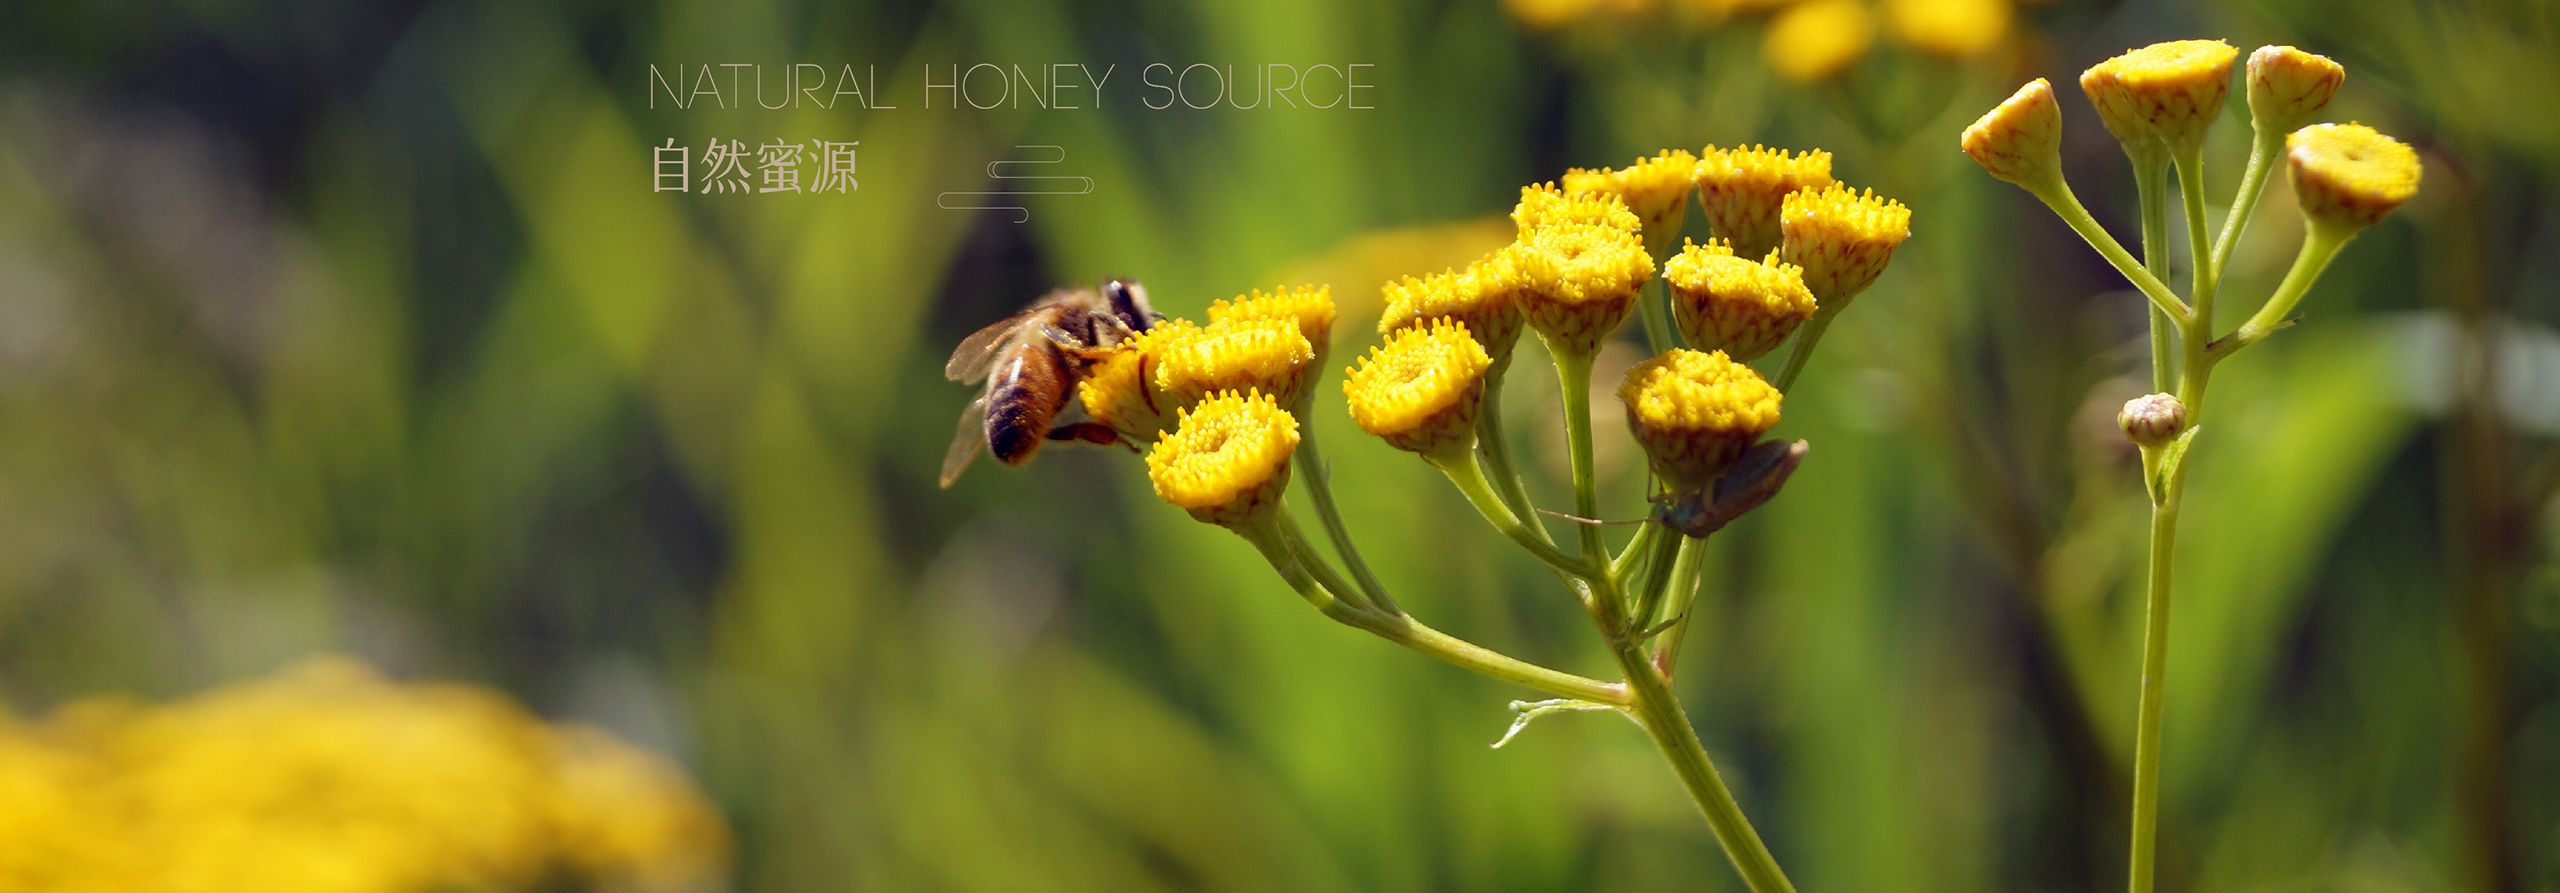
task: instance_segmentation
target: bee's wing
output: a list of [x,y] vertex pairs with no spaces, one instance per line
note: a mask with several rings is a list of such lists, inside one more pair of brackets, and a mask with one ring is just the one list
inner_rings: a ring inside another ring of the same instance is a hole
[[982,392],[966,406],[960,416],[954,438],[946,453],[940,475],[940,487],[948,489],[986,446],[985,413],[988,397]]
[[1009,343],[1025,313],[1019,313],[990,324],[968,336],[957,346],[946,365],[946,377],[953,381],[972,382],[984,379],[1005,346]]

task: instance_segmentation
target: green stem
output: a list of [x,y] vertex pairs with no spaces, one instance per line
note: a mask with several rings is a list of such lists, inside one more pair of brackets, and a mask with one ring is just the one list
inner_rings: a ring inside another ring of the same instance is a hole
[[1524,482],[1511,462],[1502,411],[1503,386],[1517,346],[1514,351],[1496,359],[1486,373],[1486,382],[1477,423],[1477,447],[1506,507],[1543,541],[1553,542],[1527,493]]
[[2261,129],[2255,132],[2252,147],[2239,188],[2221,231],[2211,251],[2211,274],[2218,282],[2238,242],[2249,223],[2283,145],[2284,134]]
[[1533,531],[1505,506],[1486,478],[1472,448],[1451,450],[1446,456],[1425,456],[1426,461],[1442,472],[1481,515],[1499,531],[1543,562],[1566,574],[1582,577],[1595,577],[1594,568],[1606,568],[1604,555],[1603,563],[1595,564],[1567,555],[1548,542],[1542,533]]
[[1802,326],[1794,336],[1794,343],[1780,372],[1773,383],[1774,387],[1783,394],[1790,389],[1806,365],[1818,341],[1822,338],[1835,314],[1829,307],[1818,307],[1815,315]]
[[2258,341],[2285,325],[2287,316],[2354,233],[2315,223],[2309,227],[2296,259],[2277,289],[2252,317],[2230,335],[2211,346],[2210,358],[2217,360]]
[[2096,250],[2164,314],[2181,325],[2193,315],[2187,305],[2168,288],[2164,281],[2135,260],[2111,234],[2091,216],[2065,183],[2058,176],[2029,190]]
[[1343,520],[1329,483],[1329,468],[1323,461],[1310,420],[1311,400],[1301,399],[1298,417],[1303,429],[1294,460],[1312,501],[1319,521],[1333,547],[1358,584],[1358,592],[1364,595],[1370,604],[1388,614],[1402,613],[1360,553]]
[[[1638,293],[1639,315],[1651,350],[1655,355],[1668,350],[1676,344],[1667,316],[1667,283],[1659,276],[1654,276]],[[1660,259],[1656,258],[1656,265],[1659,269]]]
[[1703,562],[1706,540],[1684,536],[1675,555],[1669,587],[1670,591],[1665,600],[1666,619],[1671,626],[1658,636],[1657,662],[1666,674],[1675,672],[1678,656],[1685,640],[1685,631],[1692,618],[1696,594],[1700,587],[1700,566]]
[[[2137,159],[2134,165],[2140,216],[2141,244],[2145,269],[2157,280],[2166,282],[2170,277],[2166,230],[2166,161]],[[2175,322],[2156,307],[2145,316],[2149,320],[2154,392],[2168,392],[2173,386],[2172,330]]]
[[[1558,373],[1566,427],[1576,514],[1585,519],[1599,518],[1593,454],[1590,408],[1590,381],[1594,357],[1566,351],[1551,350]],[[1580,523],[1575,525],[1585,567],[1601,573],[1593,582],[1596,593],[1595,602],[1606,602],[1611,615],[1618,615],[1620,606],[1616,604],[1617,590],[1605,573],[1610,566],[1610,554],[1598,525]]]
[[2186,334],[2200,336],[2188,338],[2187,353],[2197,353],[2203,349],[2202,340],[2210,337],[2218,284],[2210,234],[2206,221],[2202,151],[2198,148],[2184,151],[2177,156],[2176,167],[2187,229],[2192,270],[2190,294],[2193,304],[2197,330]]
[[1621,647],[1616,655],[1626,675],[1630,698],[1629,715],[1647,732],[1673,768],[1750,890],[1760,893],[1792,893],[1794,889],[1724,783],[1694,729],[1641,643]]
[[2153,889],[2155,871],[2162,716],[2167,650],[2171,571],[2176,523],[2184,475],[2182,461],[2166,471],[2169,478],[2152,510],[2144,648],[2141,672],[2134,765],[2129,891],[2147,893]]
[[[1668,530],[1659,521],[1646,524],[1629,548],[1630,553],[1641,547],[1645,556],[1644,577],[1632,591],[1636,594],[1636,605],[1630,615],[1631,624],[1638,632],[1649,630],[1658,623],[1657,612],[1668,594],[1668,583],[1675,571],[1675,557],[1682,542],[1689,538]],[[1625,588],[1625,576],[1632,568],[1612,569],[1621,589]]]

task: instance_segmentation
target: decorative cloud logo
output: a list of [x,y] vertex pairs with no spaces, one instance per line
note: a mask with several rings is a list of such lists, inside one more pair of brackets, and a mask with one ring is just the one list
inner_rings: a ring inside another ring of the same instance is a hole
[[1062,147],[1051,145],[1016,145],[1028,158],[991,160],[986,167],[987,175],[1000,188],[984,191],[956,191],[939,193],[937,206],[949,210],[1007,210],[1015,212],[1014,223],[1026,223],[1030,216],[1027,207],[1019,201],[1021,197],[1035,195],[1086,195],[1094,191],[1091,177],[1040,173],[1045,166],[1061,164],[1067,156]]

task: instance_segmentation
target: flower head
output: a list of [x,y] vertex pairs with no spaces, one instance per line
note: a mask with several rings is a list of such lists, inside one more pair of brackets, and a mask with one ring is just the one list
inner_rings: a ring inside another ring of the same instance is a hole
[[2117,417],[2118,425],[2128,439],[2139,446],[2147,448],[2161,447],[2174,440],[2186,427],[2186,409],[2176,396],[2164,393],[2155,393],[2126,401]]
[[2318,124],[2299,129],[2287,137],[2287,155],[2292,183],[2304,216],[2315,226],[2355,231],[2375,223],[2415,194],[2423,172],[2416,152],[2407,145],[2361,124]]
[[2181,40],[2153,44],[2121,54],[2085,70],[2080,81],[2106,128],[2138,156],[2156,146],[2176,154],[2198,149],[2206,131],[2219,113],[2226,98],[2236,49],[2221,40]]
[[1875,28],[1872,15],[1862,0],[1806,0],[1790,5],[1773,19],[1764,37],[1763,50],[1768,68],[1791,81],[1806,83],[1827,80],[1863,56],[1873,41]]
[[1551,182],[1534,184],[1522,188],[1512,215],[1519,236],[1525,238],[1540,228],[1558,224],[1582,224],[1599,225],[1631,232],[1641,231],[1643,223],[1624,199],[1612,192],[1568,191]]
[[1728,241],[1741,256],[1758,257],[1778,247],[1781,236],[1779,217],[1785,198],[1799,190],[1832,184],[1830,153],[1817,149],[1798,153],[1755,145],[1731,150],[1708,146],[1701,154],[1697,170],[1702,210],[1715,236]]
[[1297,319],[1285,316],[1251,317],[1232,314],[1204,327],[1184,320],[1167,320],[1120,344],[1085,370],[1077,394],[1088,415],[1134,442],[1151,442],[1177,422],[1178,412],[1214,392],[1255,390],[1288,401],[1299,397],[1316,356]]
[[1804,283],[1801,268],[1791,264],[1757,262],[1734,256],[1730,247],[1718,240],[1704,245],[1690,244],[1664,265],[1663,275],[1673,294],[1672,309],[1676,325],[1690,345],[1701,350],[1718,350],[1738,361],[1749,361],[1769,353],[1815,313],[1817,302]]
[[1577,168],[1568,170],[1562,179],[1565,191],[1605,193],[1617,196],[1639,218],[1648,249],[1658,254],[1678,232],[1685,219],[1688,197],[1694,190],[1694,176],[1697,158],[1686,150],[1664,150],[1649,158],[1641,158],[1623,168],[1593,170]]
[[1269,294],[1257,289],[1246,295],[1214,301],[1206,312],[1212,326],[1232,320],[1283,319],[1293,322],[1315,352],[1317,364],[1330,343],[1331,327],[1336,317],[1336,307],[1327,285],[1311,285],[1292,288],[1277,287]]
[[1779,421],[1781,394],[1751,369],[1721,353],[1674,349],[1631,368],[1619,389],[1630,426],[1656,472],[1677,490],[1693,488],[1711,481]]
[[1157,495],[1202,521],[1234,528],[1248,524],[1278,505],[1287,482],[1290,458],[1299,441],[1298,422],[1271,394],[1219,392],[1182,411],[1173,431],[1155,444],[1146,457],[1150,480]]
[[2263,134],[2289,133],[2311,123],[2314,116],[2330,102],[2345,80],[2345,69],[2332,59],[2288,46],[2264,46],[2250,54],[2246,69],[2247,99],[2255,127]]
[[1801,268],[1805,284],[1827,312],[1836,313],[1875,280],[1909,232],[1910,210],[1899,202],[1837,184],[1804,189],[1786,198],[1782,214],[1783,240],[1777,256]]
[[2061,122],[2058,103],[2046,78],[2036,78],[1962,132],[1961,145],[1963,151],[1996,178],[2034,190],[2061,182],[2060,142]]
[[1562,224],[1543,227],[1509,249],[1510,277],[1517,281],[1525,320],[1548,339],[1549,346],[1557,351],[1587,356],[1595,354],[1601,341],[1623,321],[1634,306],[1636,293],[1654,275],[1654,264],[1638,235],[1610,227],[1584,224]]
[[1431,457],[1472,448],[1476,413],[1483,395],[1485,375],[1493,360],[1462,324],[1443,320],[1397,331],[1348,371],[1344,387],[1349,411],[1357,426],[1399,448]]
[[1443,320],[1461,324],[1498,363],[1508,356],[1516,343],[1522,324],[1515,278],[1509,274],[1511,260],[1507,253],[1497,252],[1460,271],[1446,271],[1421,277],[1407,276],[1382,288],[1386,308],[1379,323],[1381,335],[1424,326]]

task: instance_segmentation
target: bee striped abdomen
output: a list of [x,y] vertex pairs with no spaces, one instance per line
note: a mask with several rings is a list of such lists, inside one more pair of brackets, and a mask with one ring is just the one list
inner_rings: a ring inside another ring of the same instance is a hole
[[986,409],[986,430],[988,451],[1003,464],[1015,467],[1029,460],[1043,442],[1064,401],[1066,383],[1058,367],[1061,359],[1044,343],[1019,347],[1013,356],[1007,358],[993,385]]

